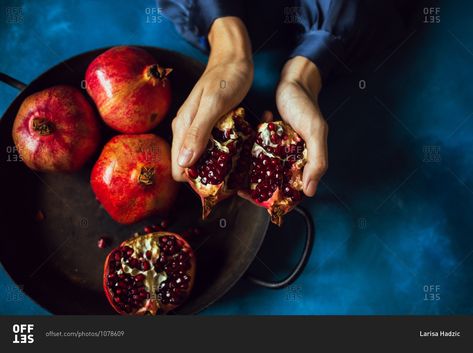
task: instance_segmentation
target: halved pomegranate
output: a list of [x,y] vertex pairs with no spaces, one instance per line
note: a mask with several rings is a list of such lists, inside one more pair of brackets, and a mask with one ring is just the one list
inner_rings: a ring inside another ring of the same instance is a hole
[[188,243],[180,235],[170,232],[156,232],[138,236],[125,241],[107,256],[104,267],[103,284],[106,296],[112,306],[120,315],[150,315],[165,314],[183,304],[188,297],[193,287],[196,263],[193,251]]
[[213,129],[208,146],[206,151],[195,165],[186,169],[186,174],[190,185],[200,197],[202,202],[202,218],[205,219],[216,204],[234,194],[247,183],[247,177],[249,165],[247,159],[239,157],[246,154],[251,155],[251,148],[254,141],[254,132],[248,123],[245,119],[245,110],[240,107],[228,113],[221,118]]
[[306,144],[299,135],[286,123],[282,121],[276,121],[259,124],[257,131],[257,136],[251,152],[251,165],[249,179],[249,192],[242,192],[240,195],[258,205],[266,208],[271,217],[271,221],[278,225],[282,225],[282,216],[292,210],[302,200],[302,175],[307,156]]

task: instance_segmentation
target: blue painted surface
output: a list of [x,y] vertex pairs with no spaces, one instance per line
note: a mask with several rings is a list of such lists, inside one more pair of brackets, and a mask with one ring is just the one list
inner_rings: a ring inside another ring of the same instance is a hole
[[[473,30],[468,16],[473,10],[472,2],[463,1],[462,6],[442,5],[440,24],[425,24],[406,41],[391,57],[389,52],[368,62],[360,69],[350,68],[354,73],[336,79],[327,86],[321,99],[322,108],[330,125],[330,169],[315,199],[305,201],[317,223],[317,239],[312,258],[300,280],[288,289],[276,291],[258,288],[242,279],[225,297],[202,314],[206,315],[235,314],[472,314],[473,272],[473,169],[472,165],[473,135]],[[23,6],[23,22],[14,24],[2,19],[0,26],[0,70],[28,83],[51,66],[74,55],[99,47],[121,44],[155,45],[179,51],[204,61],[206,57],[178,37],[170,22],[147,23],[147,9],[155,7],[152,1],[86,1],[2,1],[2,15],[6,16],[5,6]],[[282,276],[294,263],[301,248],[303,229],[296,215],[291,215],[281,230],[272,229],[252,271],[268,278]],[[0,272],[0,314],[46,314],[44,310],[22,295],[2,268]],[[255,57],[257,82],[253,92],[269,98],[277,80],[281,56],[263,49]],[[12,89],[0,84],[0,111],[4,112],[17,93]],[[359,89],[359,80],[366,80],[366,89]]]

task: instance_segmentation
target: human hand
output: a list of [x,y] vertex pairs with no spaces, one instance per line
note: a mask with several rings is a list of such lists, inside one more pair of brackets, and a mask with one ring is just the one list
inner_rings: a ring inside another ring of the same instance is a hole
[[303,190],[305,195],[310,196],[314,196],[318,184],[328,167],[328,151],[327,146],[328,126],[321,113],[318,103],[318,97],[321,87],[321,79],[320,74],[315,64],[305,57],[297,56],[286,62],[281,74],[281,78],[276,91],[276,102],[279,113],[282,119],[291,125],[298,134],[305,140],[308,154],[307,156],[308,160],[304,168],[303,177]]
[[241,102],[251,86],[253,78],[253,66],[250,41],[245,26],[241,20],[235,17],[225,17],[215,20],[209,33],[209,40],[211,51],[206,69],[186,100],[179,110],[172,123],[173,136],[172,149],[172,168],[173,178],[177,181],[184,181],[184,168],[194,165],[205,150],[212,130],[218,119]]

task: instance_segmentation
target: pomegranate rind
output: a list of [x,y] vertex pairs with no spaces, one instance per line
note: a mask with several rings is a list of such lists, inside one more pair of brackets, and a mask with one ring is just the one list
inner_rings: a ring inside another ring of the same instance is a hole
[[171,82],[168,76],[172,70],[158,66],[156,59],[149,53],[142,48],[130,46],[118,46],[109,49],[95,58],[88,67],[85,74],[86,88],[87,92],[94,102],[104,122],[110,127],[122,133],[129,134],[145,133],[151,131],[163,121],[169,112],[172,100]]
[[[90,178],[91,187],[97,199],[112,219],[121,224],[132,224],[156,214],[164,214],[168,213],[176,198],[179,185],[172,177],[171,168],[171,149],[167,141],[156,135],[152,134],[126,135],[122,134],[115,136],[107,142],[93,167]],[[148,169],[154,170],[149,181],[142,178],[141,172]]]
[[[32,94],[23,101],[14,120],[12,130],[12,138],[23,162],[31,169],[43,172],[52,172],[71,173],[80,170],[96,151],[100,141],[100,128],[98,118],[93,108],[79,89],[66,85],[57,85]],[[49,127],[46,131],[40,131],[35,128],[35,121],[44,121],[40,126]]]
[[191,247],[185,239],[179,235],[172,232],[161,231],[159,232],[154,232],[142,235],[135,236],[122,242],[118,247],[114,249],[107,255],[104,266],[103,283],[103,287],[106,297],[110,304],[117,313],[121,315],[133,315],[137,316],[165,314],[172,310],[176,309],[179,305],[165,304],[160,304],[153,292],[156,290],[157,286],[152,286],[153,290],[150,294],[150,298],[145,300],[143,307],[129,314],[125,312],[115,303],[113,294],[107,283],[108,280],[110,257],[115,251],[121,247],[128,246],[139,252],[144,253],[142,244],[147,244],[151,246],[154,262],[160,255],[160,249],[158,245],[158,241],[160,237],[169,236],[175,237],[181,246],[188,251],[190,262],[190,268],[186,273],[190,278],[188,288],[185,292],[188,297],[193,287],[195,279],[196,261],[194,253]]

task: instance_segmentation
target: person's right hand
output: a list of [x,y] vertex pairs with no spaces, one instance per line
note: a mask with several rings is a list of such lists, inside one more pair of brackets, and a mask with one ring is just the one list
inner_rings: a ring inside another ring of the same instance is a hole
[[205,150],[212,130],[219,118],[239,104],[243,100],[252,84],[253,76],[253,66],[250,41],[245,27],[241,20],[235,17],[226,17],[215,20],[209,33],[209,41],[211,48],[208,64],[203,74],[178,112],[172,123],[173,136],[172,147],[172,170],[173,178],[177,181],[183,181],[184,168],[189,167],[196,163]]

